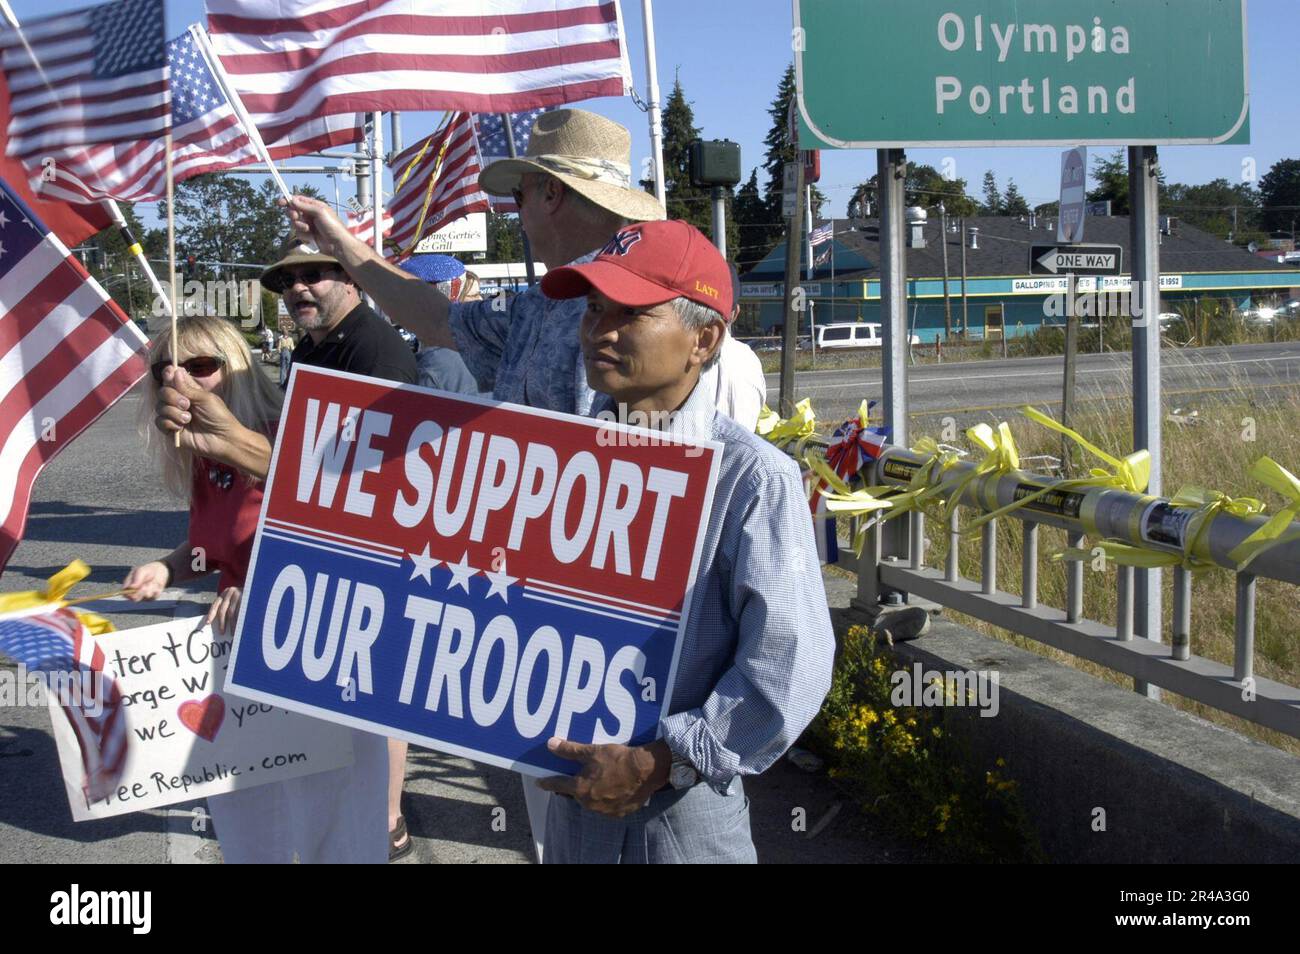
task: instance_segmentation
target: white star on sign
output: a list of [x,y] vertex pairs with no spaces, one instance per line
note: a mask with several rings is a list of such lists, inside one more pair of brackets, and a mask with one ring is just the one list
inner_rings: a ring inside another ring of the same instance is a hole
[[8,222],[7,216],[5,214],[1,209],[0,212],[0,230],[7,226]]
[[508,576],[504,567],[500,571],[483,573],[490,584],[485,599],[498,594],[504,602],[508,603],[508,589],[511,584],[517,582],[518,578]]
[[431,571],[443,561],[430,556],[428,543],[427,542],[421,554],[408,553],[408,557],[414,564],[410,580],[421,577],[431,585]]
[[469,581],[478,571],[467,563],[467,551],[458,563],[447,563],[447,567],[451,571],[452,577],[448,585],[448,589],[459,585],[468,595],[469,591]]

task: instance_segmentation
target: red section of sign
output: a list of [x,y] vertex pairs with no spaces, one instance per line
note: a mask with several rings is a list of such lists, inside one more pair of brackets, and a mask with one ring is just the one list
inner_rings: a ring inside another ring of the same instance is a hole
[[503,570],[512,576],[664,610],[680,610],[706,501],[715,449],[669,443],[662,435],[605,427],[577,418],[504,405],[482,404],[299,367],[282,423],[265,520],[313,529],[335,543],[409,560],[412,553],[442,561]]

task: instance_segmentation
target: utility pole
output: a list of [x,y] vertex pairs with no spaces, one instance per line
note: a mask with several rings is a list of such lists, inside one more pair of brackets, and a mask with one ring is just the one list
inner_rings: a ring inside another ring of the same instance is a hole
[[967,239],[965,220],[964,216],[959,218],[960,231],[961,253],[962,311],[962,336],[964,341],[969,340],[968,297],[967,292],[967,257],[966,253]]
[[[801,225],[804,213],[804,166],[801,155],[796,153],[793,176],[794,207],[787,223],[786,261],[784,295],[784,320],[780,377],[780,415],[788,419],[794,413],[795,397],[794,368],[800,311],[796,310],[795,291],[799,280],[800,236]],[[805,295],[799,294],[800,306],[805,302]]]
[[947,245],[947,230],[946,207],[944,203],[940,202],[939,207],[941,218],[941,238],[943,269],[943,285],[945,328],[945,340],[950,339],[953,332],[951,302],[949,284],[949,267]]

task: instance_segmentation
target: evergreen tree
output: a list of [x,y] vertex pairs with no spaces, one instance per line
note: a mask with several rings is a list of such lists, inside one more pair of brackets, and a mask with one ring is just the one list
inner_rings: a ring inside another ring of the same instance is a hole
[[1269,232],[1285,232],[1290,233],[1294,230],[1296,221],[1300,219],[1300,159],[1283,159],[1272,166],[1270,170],[1260,181],[1259,192],[1264,209],[1263,216],[1263,228]]
[[[1095,156],[1093,160],[1092,177],[1098,187],[1086,194],[1089,202],[1110,200],[1111,204],[1111,215],[1130,215],[1128,163],[1127,153],[1123,148],[1119,148],[1108,157]],[[1157,169],[1158,190],[1161,202],[1166,196],[1166,186],[1163,172]]]
[[735,261],[739,271],[744,272],[756,265],[769,251],[767,239],[769,223],[769,213],[760,191],[755,167],[748,180],[736,194],[731,220],[735,225],[739,236],[735,252]]
[[[766,236],[768,250],[783,237],[786,226],[782,213],[785,163],[795,161],[798,150],[790,134],[790,108],[796,89],[794,66],[790,64],[782,78],[775,98],[768,109],[771,125],[764,141],[766,151],[763,167],[767,174],[767,184],[764,194],[768,212],[769,229]],[[812,189],[813,219],[820,219],[825,198],[824,194],[814,185]]]
[[[709,189],[692,185],[690,177],[689,148],[692,141],[700,137],[700,129],[694,125],[693,111],[678,78],[666,102],[662,116],[664,177],[667,218],[687,221],[707,234],[711,234],[712,209]],[[652,183],[644,180],[641,185],[651,191]]]
[[1013,180],[1009,179],[1006,192],[1003,198],[1003,214],[1009,216],[1027,216],[1030,211],[1028,204],[1017,188]]
[[[109,227],[86,241],[83,245],[92,250],[83,256],[89,271],[124,311],[131,317],[142,317],[150,313],[154,295],[145,273],[134,256],[128,252],[126,243],[117,227]],[[118,203],[130,231],[141,244],[147,259],[160,259],[166,256],[166,233],[160,229],[145,230],[132,204]],[[165,282],[165,266],[152,265],[156,275]]]
[[999,191],[994,174],[990,169],[984,174],[983,183],[983,192],[984,200],[981,211],[984,215],[995,216],[1004,214],[1005,203]]

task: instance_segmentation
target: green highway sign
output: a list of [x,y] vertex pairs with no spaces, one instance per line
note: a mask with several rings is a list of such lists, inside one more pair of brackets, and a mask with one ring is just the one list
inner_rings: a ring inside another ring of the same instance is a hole
[[805,148],[885,148],[1022,145],[1163,145],[1249,142],[1245,0],[826,0],[792,0],[801,145]]

